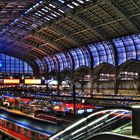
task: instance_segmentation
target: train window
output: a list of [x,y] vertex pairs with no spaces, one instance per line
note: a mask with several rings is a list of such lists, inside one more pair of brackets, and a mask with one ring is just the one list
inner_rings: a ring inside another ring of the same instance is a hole
[[35,133],[33,132],[31,132],[31,140],[35,140]]
[[39,140],[45,140],[45,136],[44,136],[40,134]]
[[2,120],[2,126],[4,126],[4,120]]
[[24,127],[24,136],[28,137],[28,129],[25,129]]
[[18,126],[17,128],[17,132],[20,133],[21,133],[21,127]]
[[15,124],[12,123],[12,126],[11,128],[14,132],[15,130]]
[[6,127],[9,128],[10,126],[10,122],[7,121],[6,123]]

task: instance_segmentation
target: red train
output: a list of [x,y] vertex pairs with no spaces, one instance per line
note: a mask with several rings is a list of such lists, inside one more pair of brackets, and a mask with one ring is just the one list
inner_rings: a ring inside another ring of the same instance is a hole
[[[5,111],[0,109],[0,131],[4,132],[5,133],[13,138],[17,140],[48,140],[48,136],[53,135],[51,134],[55,133],[61,129],[58,129],[58,126],[49,122],[39,121],[41,120],[34,119],[27,117],[19,115],[12,113],[8,113]],[[54,128],[55,126],[55,130]]]
[[[71,114],[74,110],[74,106],[73,102],[54,102],[53,105],[53,110],[63,112],[71,112]],[[76,111],[81,110],[85,110],[85,111],[89,109],[93,110],[94,108],[95,110],[95,106],[91,104],[76,103],[75,108],[76,106]]]
[[10,121],[5,120],[1,119],[0,120],[0,131],[2,131],[7,134],[14,138],[14,139],[21,140],[32,140],[30,139],[35,140],[47,140],[48,138],[48,136],[44,134],[40,134],[40,132],[32,130],[33,129],[26,128],[22,126],[16,124]]

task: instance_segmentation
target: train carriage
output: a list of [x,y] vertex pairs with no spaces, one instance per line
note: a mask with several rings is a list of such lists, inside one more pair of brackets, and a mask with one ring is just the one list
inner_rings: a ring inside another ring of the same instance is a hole
[[61,129],[60,126],[58,126],[55,124],[48,122],[46,122],[39,120],[28,117],[22,116],[23,115],[19,115],[12,113],[10,113],[4,110],[0,110],[0,131],[3,132],[8,135],[17,140],[47,140],[49,136]]

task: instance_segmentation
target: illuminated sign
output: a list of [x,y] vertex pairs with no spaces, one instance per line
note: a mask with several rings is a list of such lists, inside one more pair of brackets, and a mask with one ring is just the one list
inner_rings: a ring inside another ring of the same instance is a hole
[[25,79],[25,84],[41,84],[41,79]]
[[4,79],[3,83],[4,81],[4,84],[19,84],[20,83],[20,79]]
[[0,68],[2,68],[3,64],[2,65],[2,61],[0,61]]

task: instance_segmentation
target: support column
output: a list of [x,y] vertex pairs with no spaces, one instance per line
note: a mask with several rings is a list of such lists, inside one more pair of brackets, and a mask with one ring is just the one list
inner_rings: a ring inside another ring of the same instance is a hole
[[100,91],[99,87],[100,83],[99,79],[100,77],[98,73],[96,81],[97,86],[96,91],[98,94]]
[[75,116],[76,114],[76,97],[75,86],[75,82],[74,71],[71,71],[71,85],[72,89],[73,103],[73,110]]
[[90,93],[92,97],[93,95],[93,83],[94,85],[93,76],[93,69],[91,69],[90,72],[90,80],[91,86]]
[[140,94],[140,71],[138,74],[138,78],[137,82],[138,82],[137,86],[138,94]]
[[82,95],[84,92],[84,74],[82,74],[81,84],[82,86]]
[[100,91],[99,87],[100,83],[98,80],[96,83],[97,85],[96,92],[99,93]]
[[60,94],[60,82],[61,84],[60,75],[60,71],[57,72],[57,77],[58,85],[57,85],[58,97]]
[[115,95],[117,95],[119,90],[119,79],[118,75],[119,77],[119,72],[117,66],[115,69],[115,78],[114,87],[114,91]]

